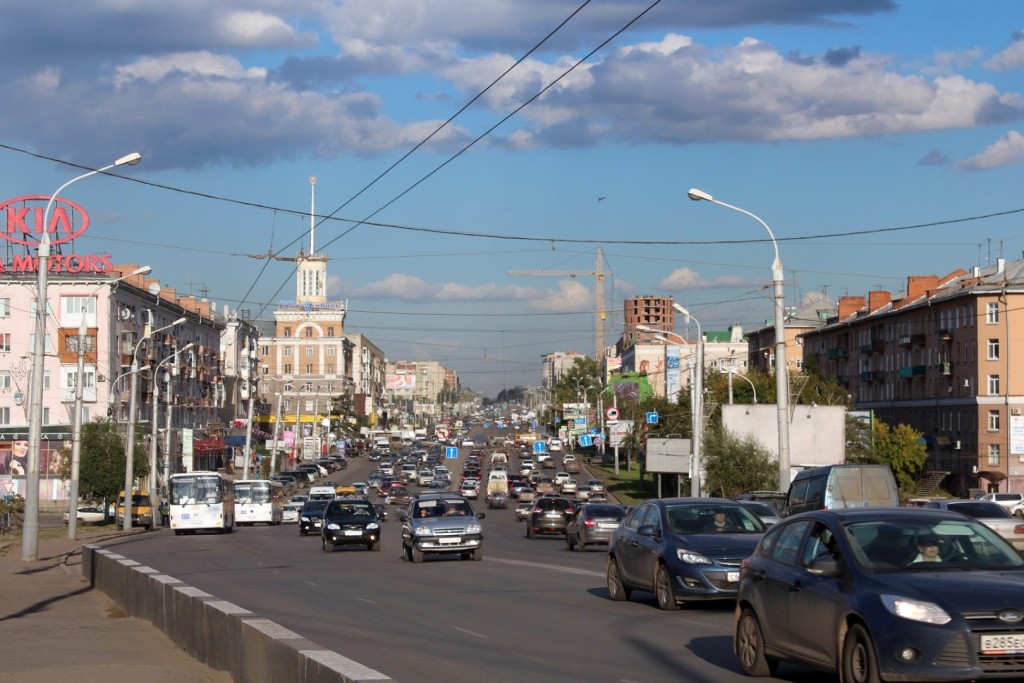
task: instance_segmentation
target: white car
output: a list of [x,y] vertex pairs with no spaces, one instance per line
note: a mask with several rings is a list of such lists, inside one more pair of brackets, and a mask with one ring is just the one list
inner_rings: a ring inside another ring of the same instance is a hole
[[520,466],[520,474],[523,476],[528,476],[536,467],[536,463],[532,460],[523,460]]
[[571,479],[570,473],[565,472],[557,472],[554,476],[554,481],[555,485],[560,487],[567,481]]
[[283,508],[282,523],[298,523],[300,514],[302,508],[302,504],[288,503]]
[[561,439],[553,438],[548,441],[548,449],[553,452],[563,451]]
[[467,439],[468,440],[463,440],[461,444],[463,448],[470,448],[475,446],[475,442]]
[[569,479],[562,482],[561,485],[560,490],[562,494],[575,493],[577,489],[577,481],[573,479]]
[[[77,514],[76,516],[77,522],[86,523],[99,523],[104,522],[107,518],[106,514],[101,506],[83,506],[77,508]],[[69,514],[66,510],[63,515],[63,520],[65,524],[69,524]]]
[[463,497],[476,499],[479,495],[479,481],[476,479],[465,479],[460,486],[460,493]]
[[434,479],[434,475],[433,471],[429,470],[421,470],[418,475],[418,486],[428,486]]

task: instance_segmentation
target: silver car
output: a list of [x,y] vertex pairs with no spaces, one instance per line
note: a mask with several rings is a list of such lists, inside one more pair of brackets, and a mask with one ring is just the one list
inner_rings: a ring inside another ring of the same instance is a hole
[[401,515],[403,547],[407,560],[416,563],[422,562],[425,554],[458,554],[464,559],[483,560],[483,531],[479,521],[485,517],[485,512],[475,513],[469,501],[465,497],[450,493],[423,493],[412,499],[406,511]]
[[1024,522],[1014,516],[1003,506],[995,502],[979,500],[953,499],[943,499],[929,502],[923,507],[941,509],[959,513],[975,519],[992,529],[1014,546],[1019,551],[1024,551]]
[[603,503],[583,503],[576,510],[566,527],[566,541],[568,550],[586,551],[588,545],[608,543],[612,533],[618,527],[625,515],[626,511],[622,505]]

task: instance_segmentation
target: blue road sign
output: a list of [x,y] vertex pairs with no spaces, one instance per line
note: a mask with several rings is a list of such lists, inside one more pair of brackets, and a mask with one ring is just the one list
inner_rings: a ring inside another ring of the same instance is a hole
[[560,424],[561,422],[561,416],[555,416],[554,420],[555,424]]
[[645,416],[647,424],[658,424],[659,417],[657,412],[651,411],[653,412],[647,412]]
[[579,436],[578,441],[580,447],[588,447],[593,445],[593,437],[588,434],[584,434]]
[[587,421],[585,417],[577,417],[573,419],[575,425],[579,427],[585,427]]
[[533,445],[533,451],[538,454],[542,454],[547,452],[547,443],[543,441],[535,441]]
[[445,447],[445,459],[458,459],[458,447]]

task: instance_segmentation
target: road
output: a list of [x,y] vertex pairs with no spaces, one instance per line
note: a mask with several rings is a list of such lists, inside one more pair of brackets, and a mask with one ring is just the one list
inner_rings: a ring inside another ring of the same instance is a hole
[[[600,546],[583,553],[567,551],[563,537],[526,539],[523,524],[514,522],[512,510],[486,510],[482,500],[474,507],[486,512],[484,562],[429,557],[420,565],[403,559],[399,521],[386,522],[380,553],[351,548],[323,554],[317,536],[300,537],[295,525],[236,529],[232,535],[173,536],[168,530],[126,538],[116,547],[117,552],[268,618],[320,644],[400,681],[530,680],[535,682],[578,680],[630,683],[746,681],[731,651],[732,604],[691,605],[678,612],[659,612],[652,595],[637,593],[626,604],[609,601],[605,585],[605,552]],[[365,481],[372,464],[362,458],[330,478],[344,482]],[[778,680],[819,683],[821,673],[782,665]]]

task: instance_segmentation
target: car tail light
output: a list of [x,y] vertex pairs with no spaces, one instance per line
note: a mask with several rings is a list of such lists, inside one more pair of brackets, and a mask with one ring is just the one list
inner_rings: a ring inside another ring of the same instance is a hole
[[1017,524],[1014,528],[1014,533],[1015,535],[1019,535],[1024,534],[1024,524]]
[[594,520],[590,518],[587,518],[584,523],[584,525],[588,528],[593,528],[595,524]]

